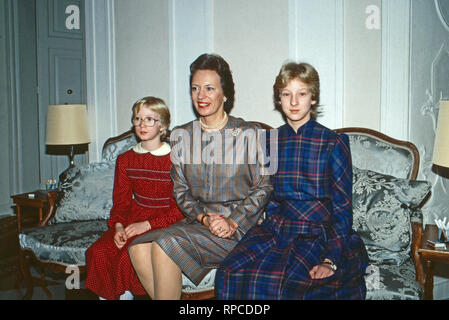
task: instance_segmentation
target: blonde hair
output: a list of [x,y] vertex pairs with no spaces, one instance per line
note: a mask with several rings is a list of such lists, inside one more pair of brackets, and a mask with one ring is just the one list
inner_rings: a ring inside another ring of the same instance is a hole
[[159,115],[160,119],[158,122],[159,127],[166,127],[161,134],[161,140],[165,140],[170,124],[171,118],[169,109],[165,101],[159,98],[150,96],[149,97],[145,97],[141,99],[134,103],[133,108],[132,106],[133,117],[144,107],[149,109]]
[[312,94],[312,100],[317,102],[311,106],[311,117],[315,119],[319,113],[318,109],[319,105],[320,93],[320,82],[318,73],[316,69],[311,65],[306,63],[302,63],[288,62],[283,65],[277,77],[273,86],[273,100],[275,105],[275,109],[282,113],[282,108],[281,104],[280,97],[281,90],[285,88],[291,80],[297,79],[302,82],[308,86]]

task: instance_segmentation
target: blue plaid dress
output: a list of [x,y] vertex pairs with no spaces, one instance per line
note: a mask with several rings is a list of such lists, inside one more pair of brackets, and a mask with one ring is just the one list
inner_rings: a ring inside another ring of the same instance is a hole
[[[217,271],[215,287],[218,299],[364,299],[366,295],[364,275],[368,263],[368,259],[363,240],[352,230],[352,166],[348,137],[343,134],[337,134],[311,119],[296,132],[287,124],[279,128],[278,137],[278,171],[272,178],[274,191],[266,208],[267,217],[263,223],[250,229],[222,263]],[[328,258],[334,262],[338,268],[334,275],[323,279],[311,279],[309,273],[312,268],[322,262],[324,258]]]

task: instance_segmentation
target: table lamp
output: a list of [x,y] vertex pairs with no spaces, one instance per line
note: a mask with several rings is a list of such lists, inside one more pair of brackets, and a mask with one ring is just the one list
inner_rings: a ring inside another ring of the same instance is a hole
[[[433,163],[438,166],[443,167],[449,168],[449,100],[441,100],[436,131],[435,143],[434,147],[433,156]],[[446,236],[442,232],[440,238]],[[445,240],[444,238],[439,240]]]
[[46,145],[66,146],[70,146],[70,152],[69,157],[70,165],[59,177],[59,181],[63,181],[69,170],[75,167],[74,162],[75,145],[87,144],[90,143],[87,110],[86,105],[49,105],[47,111],[46,134]]

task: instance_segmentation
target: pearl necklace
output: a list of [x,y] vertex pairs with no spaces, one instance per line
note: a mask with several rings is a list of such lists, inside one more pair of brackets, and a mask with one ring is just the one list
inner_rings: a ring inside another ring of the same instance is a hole
[[207,129],[216,129],[223,125],[228,119],[227,113],[225,112],[224,111],[224,116],[222,120],[218,123],[214,125],[209,126],[204,123],[203,122],[200,116],[199,120],[202,128]]

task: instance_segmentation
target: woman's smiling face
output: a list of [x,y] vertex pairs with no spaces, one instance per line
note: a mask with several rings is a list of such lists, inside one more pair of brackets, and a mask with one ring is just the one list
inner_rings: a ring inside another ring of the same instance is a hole
[[214,70],[197,70],[192,78],[191,89],[191,95],[192,101],[197,112],[202,117],[206,117],[214,115],[220,115],[223,113],[225,96],[221,85],[219,76]]

